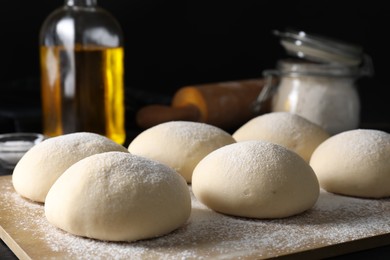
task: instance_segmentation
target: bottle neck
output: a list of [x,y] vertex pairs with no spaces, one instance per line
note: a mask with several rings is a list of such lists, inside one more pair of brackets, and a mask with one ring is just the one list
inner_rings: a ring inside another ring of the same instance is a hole
[[97,5],[97,0],[65,0],[65,5],[70,6],[89,7],[92,7]]

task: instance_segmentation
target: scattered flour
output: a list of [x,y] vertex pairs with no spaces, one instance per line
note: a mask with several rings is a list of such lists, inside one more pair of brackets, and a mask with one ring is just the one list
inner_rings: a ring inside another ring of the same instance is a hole
[[316,205],[310,210],[302,214],[284,219],[266,220],[260,220],[240,218],[224,215],[211,211],[192,196],[192,213],[190,219],[184,226],[165,236],[153,239],[129,243],[106,242],[74,236],[56,228],[49,224],[44,215],[44,209],[42,204],[34,203],[24,199],[14,192],[11,184],[5,186],[0,194],[0,224],[3,225],[3,212],[8,210],[25,212],[22,217],[15,216],[12,226],[29,234],[29,239],[36,240],[47,248],[47,258],[54,259],[66,256],[67,259],[201,259],[245,259],[250,257],[265,258],[289,254],[372,236],[390,233],[390,223],[388,219],[390,212],[390,199],[372,200],[340,196],[322,191]]

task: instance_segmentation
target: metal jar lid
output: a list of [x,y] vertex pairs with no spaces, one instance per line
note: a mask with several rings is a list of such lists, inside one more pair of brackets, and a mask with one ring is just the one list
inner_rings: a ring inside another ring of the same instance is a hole
[[336,40],[330,38],[317,35],[310,35],[303,31],[286,30],[285,32],[274,30],[273,34],[279,37],[282,45],[286,50],[288,54],[311,61],[332,64],[339,64],[347,66],[358,66],[362,63],[363,57],[363,50],[360,46],[347,43]]

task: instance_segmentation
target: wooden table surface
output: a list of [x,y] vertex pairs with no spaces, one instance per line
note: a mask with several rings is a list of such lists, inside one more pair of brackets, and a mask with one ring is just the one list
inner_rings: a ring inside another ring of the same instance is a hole
[[139,259],[152,258],[156,259],[199,258],[207,259],[216,258],[233,259],[238,257],[242,259],[282,257],[320,258],[329,257],[390,244],[390,199],[378,200],[373,200],[345,197],[332,194],[322,191],[319,199],[314,208],[300,215],[288,218],[276,220],[260,220],[237,218],[216,213],[208,209],[193,197],[193,210],[189,221],[186,225],[172,233],[159,238],[131,243],[118,243],[106,242],[73,236],[51,226],[44,216],[43,205],[31,202],[22,198],[14,191],[11,180],[11,176],[0,176],[0,237],[15,254],[20,259],[41,259],[42,257],[54,259],[96,259],[125,258]]

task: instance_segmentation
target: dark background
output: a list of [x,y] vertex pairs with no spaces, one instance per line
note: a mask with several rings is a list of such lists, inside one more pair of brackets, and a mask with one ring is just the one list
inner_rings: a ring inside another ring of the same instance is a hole
[[[271,34],[273,29],[283,30],[290,27],[361,45],[374,61],[375,77],[358,80],[358,88],[362,105],[361,117],[362,127],[382,129],[390,132],[389,76],[390,42],[389,38],[390,12],[385,1],[298,1],[238,0],[234,1],[196,0],[98,0],[99,5],[112,13],[122,26],[125,39],[125,71],[127,122],[131,124],[135,112],[141,105],[155,102],[168,103],[175,90],[185,85],[260,77],[263,69],[274,68],[277,60],[284,57],[285,53],[276,37]],[[52,11],[64,3],[60,0],[40,0],[36,1],[4,0],[0,7],[0,133],[19,131],[41,131],[40,104],[39,51],[38,38],[39,30],[46,16]],[[2,243],[0,255],[14,257]],[[378,256],[390,255],[389,248],[373,252]],[[368,257],[374,253],[368,251]]]
[[[274,68],[277,60],[286,56],[278,40],[272,33],[273,29],[283,30],[288,27],[326,36],[359,45],[372,57],[374,63],[375,77],[358,80],[358,88],[362,105],[362,127],[373,128],[386,128],[390,122],[390,111],[388,102],[389,50],[389,10],[384,1],[361,1],[357,2],[325,1],[271,1],[249,0],[226,1],[198,0],[183,1],[161,0],[99,0],[98,4],[113,14],[122,26],[125,42],[125,75],[127,114],[127,122],[132,122],[135,111],[141,106],[148,103],[168,103],[175,90],[185,85],[260,77],[263,69]],[[38,34],[45,17],[56,8],[62,5],[64,1],[56,0],[24,1],[3,1],[0,8],[1,40],[0,101],[0,132],[25,131],[40,131],[40,103]]]

